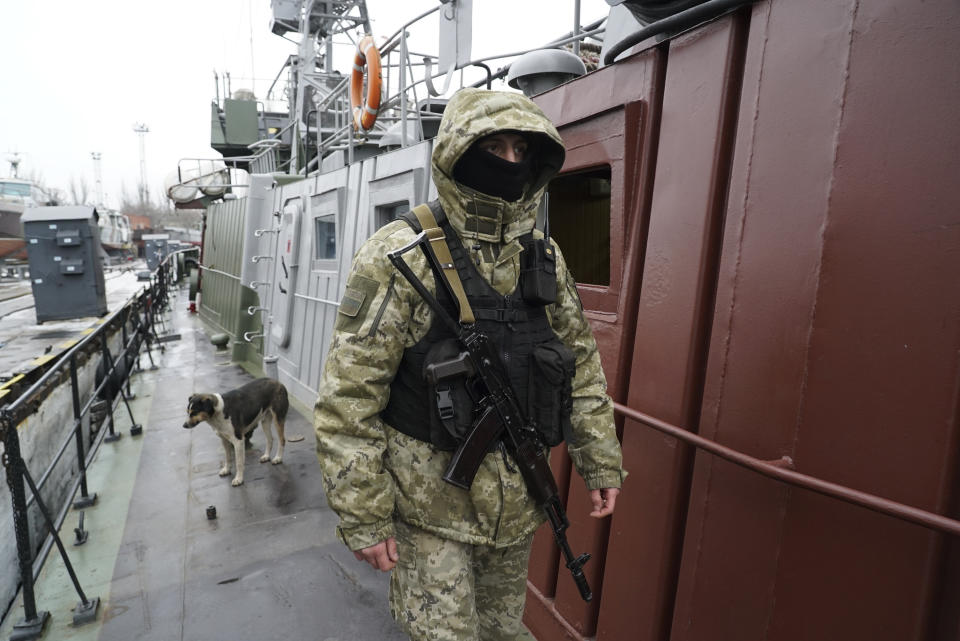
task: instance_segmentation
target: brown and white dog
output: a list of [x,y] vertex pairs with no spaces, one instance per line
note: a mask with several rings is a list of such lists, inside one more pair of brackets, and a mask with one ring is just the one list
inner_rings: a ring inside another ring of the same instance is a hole
[[[259,423],[266,438],[266,448],[260,458],[261,463],[271,460],[273,464],[281,463],[285,444],[284,425],[289,406],[287,390],[279,381],[267,378],[259,378],[236,389],[224,393],[194,394],[188,400],[188,417],[183,427],[189,429],[204,421],[210,425],[221,440],[225,455],[225,461],[219,472],[220,477],[229,475],[235,461],[236,473],[232,481],[233,486],[242,485],[244,478],[245,435],[250,434]],[[273,437],[271,423],[275,424],[279,442],[275,457],[271,459],[270,454],[273,447]]]

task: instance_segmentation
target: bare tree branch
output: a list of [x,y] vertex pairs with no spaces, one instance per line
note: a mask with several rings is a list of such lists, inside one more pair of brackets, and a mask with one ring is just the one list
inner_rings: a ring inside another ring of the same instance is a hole
[[87,205],[89,197],[89,189],[85,179],[81,177],[78,183],[75,177],[71,177],[69,189],[72,203],[76,205]]

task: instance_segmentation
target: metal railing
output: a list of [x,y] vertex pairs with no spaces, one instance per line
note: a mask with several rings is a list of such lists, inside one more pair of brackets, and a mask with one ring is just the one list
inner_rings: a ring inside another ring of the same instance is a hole
[[[486,70],[486,79],[473,84],[478,87],[484,84],[489,88],[492,80],[505,76],[511,65],[507,64],[493,73],[484,62],[519,56],[536,49],[559,47],[569,43],[577,43],[603,33],[605,18],[581,27],[579,21],[573,33],[552,40],[539,47],[483,57],[446,69],[436,69],[433,65],[436,56],[411,52],[407,46],[408,30],[439,10],[439,6],[430,9],[408,21],[386,39],[379,49],[382,59],[384,98],[381,103],[376,121],[371,130],[360,134],[355,133],[349,97],[350,86],[349,77],[345,77],[318,102],[316,109],[321,112],[332,108],[337,114],[333,131],[325,137],[317,130],[315,156],[297,172],[307,174],[319,164],[319,159],[335,149],[343,149],[351,153],[356,142],[375,142],[384,134],[389,124],[401,123],[399,141],[401,148],[411,144],[407,139],[419,140],[424,130],[424,122],[440,119],[439,115],[429,109],[429,101],[446,93],[455,72],[471,67],[477,67]],[[446,85],[439,90],[433,86],[433,80],[446,76]],[[412,57],[420,56],[424,62],[413,62]],[[423,102],[417,92],[418,86],[422,92]],[[391,94],[391,84],[395,90]]]
[[613,407],[617,413],[737,465],[767,477],[835,499],[863,507],[867,509],[949,534],[960,536],[960,521],[948,517],[795,471],[793,459],[787,455],[775,460],[762,460],[725,446],[684,429],[615,402]]
[[[431,101],[448,93],[455,72],[460,71],[460,86],[464,86],[463,71],[474,66],[485,71],[485,78],[471,86],[491,85],[492,80],[504,77],[510,68],[510,62],[493,72],[485,63],[494,60],[516,57],[536,49],[560,47],[567,44],[578,46],[580,42],[603,33],[606,17],[586,25],[580,25],[580,10],[576,7],[573,31],[533,48],[483,57],[440,69],[433,66],[439,55],[412,52],[408,46],[409,29],[420,28],[426,19],[441,9],[440,4],[410,19],[383,41],[379,48],[382,64],[383,99],[379,107],[376,121],[369,131],[356,132],[350,98],[350,77],[327,71],[292,71],[290,83],[298,83],[296,94],[311,88],[316,94],[312,107],[302,112],[292,109],[287,124],[275,133],[248,146],[251,151],[249,155],[202,161],[221,163],[233,167],[244,164],[251,173],[286,173],[306,176],[320,167],[323,158],[332,152],[341,150],[347,153],[346,163],[351,165],[356,144],[378,143],[391,124],[400,123],[399,146],[404,147],[424,139],[424,123],[440,120],[439,114],[431,108]],[[209,176],[184,175],[181,170],[176,187],[225,188],[247,186],[227,184],[202,184]],[[289,56],[277,74],[267,93],[269,99],[282,74],[298,56]],[[349,19],[359,24],[360,18],[345,15],[322,15],[329,18]],[[264,118],[267,108],[258,102],[258,118]],[[446,78],[443,88],[434,88],[433,80]],[[290,144],[289,156],[280,162],[281,151]],[[328,33],[344,33],[356,44],[349,31],[331,29]],[[229,94],[230,74],[225,74],[225,96]],[[300,19],[313,15],[311,2]],[[220,105],[219,87],[216,102]]]
[[[178,254],[196,252],[196,247],[168,254],[151,275],[150,283],[112,314],[94,331],[77,342],[14,400],[0,409],[0,440],[3,444],[2,462],[10,492],[24,613],[24,619],[14,626],[11,641],[40,638],[50,614],[37,608],[34,586],[52,547],[56,545],[80,600],[74,610],[73,623],[77,625],[95,620],[100,597],[89,597],[82,589],[58,532],[71,509],[80,510],[95,503],[98,496],[87,488],[87,470],[102,443],[116,441],[121,435],[116,432],[113,414],[120,400],[125,404],[131,422],[130,433],[134,437],[142,432],[129,405],[130,393],[129,380],[144,347],[154,369],[152,350],[171,337],[158,335],[156,326],[164,324],[160,314],[168,307],[168,293],[172,280],[180,277],[175,268]],[[18,425],[38,411],[53,391],[65,384],[70,384],[72,407],[72,426],[38,480],[34,480],[21,453]],[[77,471],[54,518],[40,493],[72,445],[76,448]],[[31,544],[29,509],[38,509],[48,530],[44,543],[38,551]],[[98,356],[100,360],[95,376],[94,388],[84,404],[77,370],[85,364],[91,365]],[[88,539],[81,510],[74,544],[83,544]],[[115,356],[111,354],[109,344],[119,333],[121,348]],[[88,416],[90,421],[89,448],[84,447],[84,422]],[[27,500],[26,487],[30,487],[31,495]],[[71,502],[79,489],[79,497]]]

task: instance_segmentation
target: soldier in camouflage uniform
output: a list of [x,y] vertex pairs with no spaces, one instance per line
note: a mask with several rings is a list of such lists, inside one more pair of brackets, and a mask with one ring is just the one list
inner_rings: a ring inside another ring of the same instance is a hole
[[[545,517],[528,493],[521,476],[501,452],[487,453],[469,490],[462,490],[441,480],[451,454],[397,430],[379,416],[388,403],[391,385],[406,350],[423,339],[433,323],[433,312],[386,258],[386,253],[408,245],[416,235],[407,222],[395,221],[379,229],[356,254],[340,309],[315,408],[317,447],[328,502],[340,517],[338,536],[358,558],[383,571],[391,571],[390,596],[391,613],[413,639],[486,640],[533,639],[521,621],[525,601],[527,565],[533,534]],[[434,143],[432,174],[445,214],[485,280],[503,296],[516,289],[520,273],[521,236],[531,231],[545,186],[562,164],[564,151],[557,129],[533,102],[519,94],[463,88],[450,99]],[[556,251],[557,301],[546,308],[551,329],[576,356],[571,432],[566,439],[571,458],[590,491],[593,517],[611,515],[625,473],[600,359],[590,327],[584,317],[573,277]],[[514,178],[497,175],[471,179],[469,173],[485,173],[483,162],[477,165],[476,149],[497,156],[503,167],[529,167],[517,192]],[[429,290],[436,293],[436,282],[421,251],[405,253],[406,261]]]

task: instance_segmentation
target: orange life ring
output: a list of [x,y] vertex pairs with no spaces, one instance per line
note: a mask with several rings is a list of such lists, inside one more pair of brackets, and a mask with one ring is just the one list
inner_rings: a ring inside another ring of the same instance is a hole
[[[355,130],[366,132],[372,128],[376,120],[381,100],[381,86],[382,82],[380,54],[371,35],[367,35],[359,41],[357,51],[354,59],[350,90],[351,105],[354,118]],[[366,93],[365,100],[362,95],[365,64],[368,68]]]

